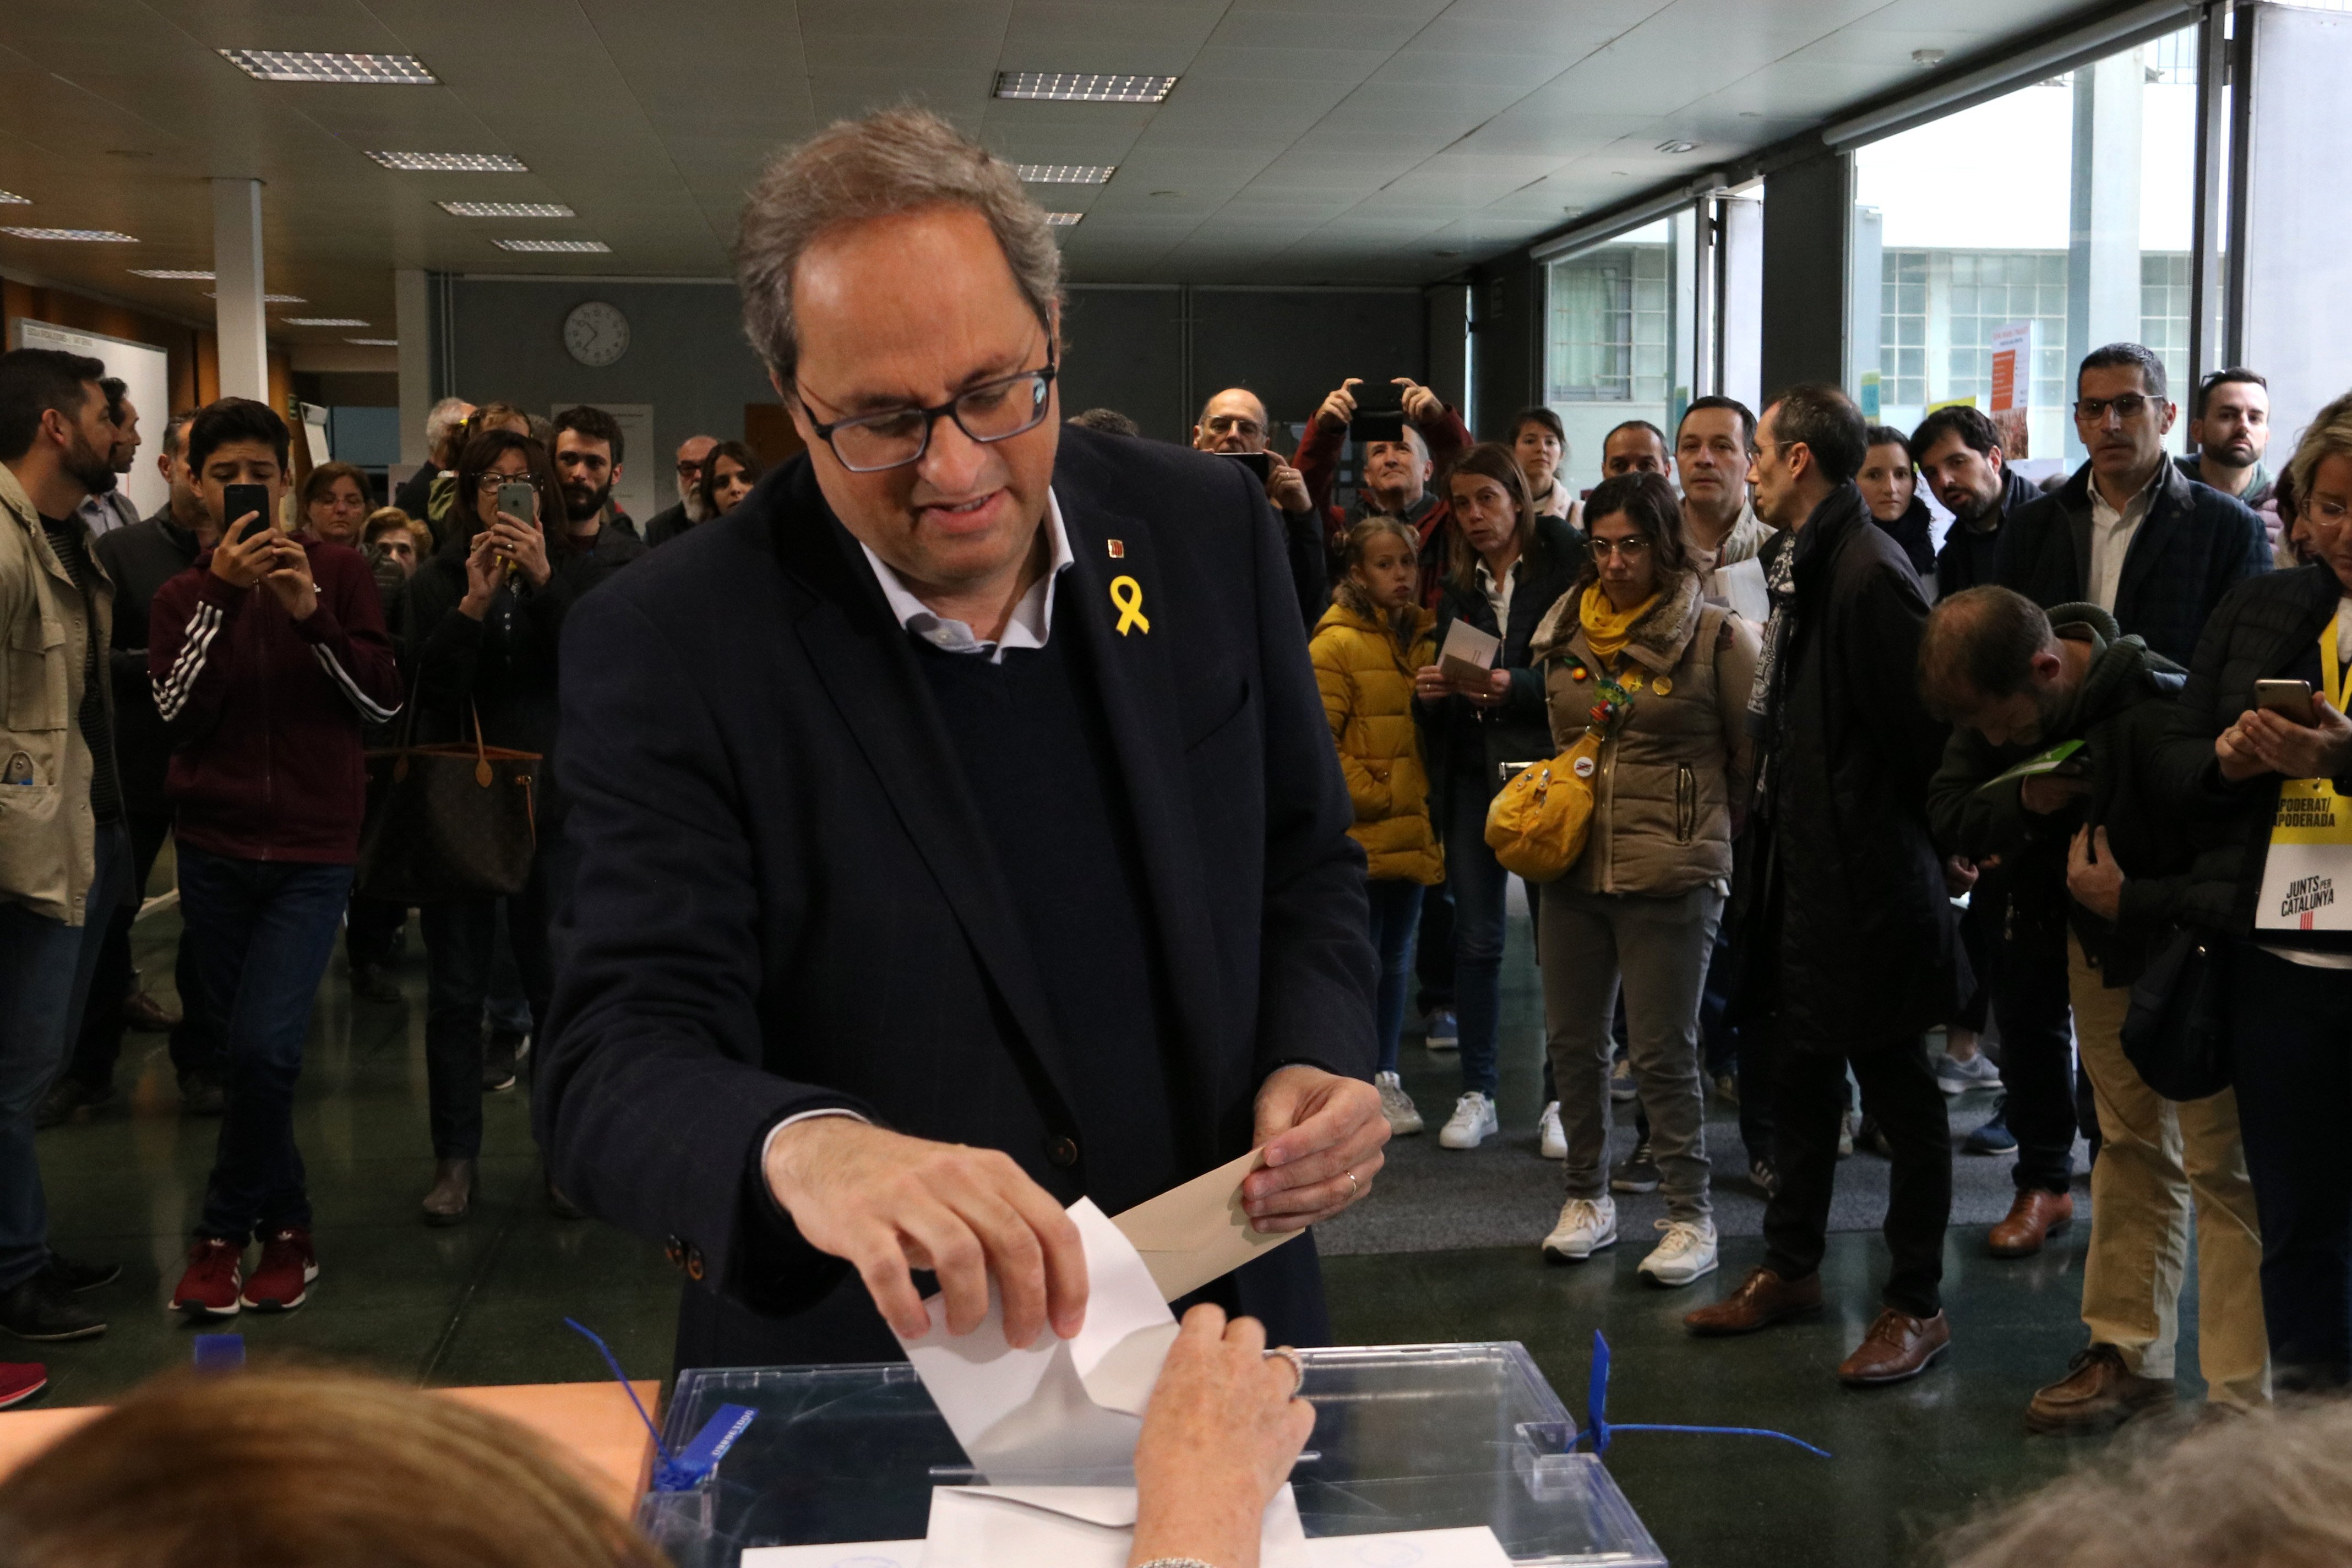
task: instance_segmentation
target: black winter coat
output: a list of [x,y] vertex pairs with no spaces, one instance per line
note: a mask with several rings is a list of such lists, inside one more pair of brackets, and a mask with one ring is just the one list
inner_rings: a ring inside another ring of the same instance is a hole
[[1448,697],[1433,705],[1415,704],[1423,721],[1431,784],[1433,820],[1444,835],[1455,782],[1481,781],[1487,799],[1499,790],[1501,764],[1545,760],[1555,754],[1543,677],[1530,663],[1531,642],[1546,614],[1574,584],[1586,551],[1585,534],[1559,518],[1539,517],[1511,596],[1509,627],[1498,627],[1492,605],[1477,585],[1458,586],[1449,574],[1444,583],[1433,634],[1439,648],[1457,617],[1503,639],[1498,666],[1511,672],[1510,696],[1496,709],[1481,710],[1464,698]]
[[1780,653],[1774,708],[1764,730],[1769,756],[1759,763],[1759,834],[1751,822],[1752,866],[1743,866],[1740,917],[1754,960],[1742,1011],[1777,1010],[1780,1037],[1806,1047],[1853,1052],[1907,1041],[1955,1014],[1973,984],[1927,816],[1927,786],[1940,759],[1948,730],[1928,714],[1916,687],[1916,653],[1927,608],[1919,581],[1899,547],[1874,525],[1858,490],[1846,484],[1822,501],[1794,538],[1795,632]]
[[1924,584],[1934,581],[1937,559],[1932,536],[1932,519],[1926,501],[1916,493],[1902,518],[1890,524],[1872,517],[1876,526],[1898,545]]
[[[2113,615],[2125,634],[2138,636],[2154,651],[2184,666],[2191,662],[2208,616],[2235,583],[2272,568],[2271,550],[2260,517],[2236,499],[2191,480],[2168,460],[2161,468],[2162,485],[2135,533],[2126,552]],[[2001,531],[1997,569],[1999,582],[2048,608],[2088,599],[2093,510],[2087,462],[2060,489],[2010,514]]]
[[[2158,801],[2185,820],[2200,849],[2196,879],[2185,900],[2185,918],[2236,935],[2250,937],[2282,781],[2273,773],[2234,784],[2222,779],[2213,749],[2216,737],[2253,706],[2253,683],[2263,679],[2305,679],[2319,689],[2323,672],[2317,639],[2335,616],[2347,588],[2328,566],[2318,563],[2265,574],[2240,584],[2216,609],[2200,645],[2186,685],[2148,772]],[[2352,942],[2339,935],[2264,932],[2263,942],[2326,950],[2352,950]],[[2352,772],[2333,781],[2338,793],[2352,794]]]
[[114,584],[110,670],[115,702],[115,758],[125,809],[134,816],[158,816],[170,810],[162,795],[173,745],[155,702],[147,658],[149,610],[157,590],[193,563],[199,552],[196,535],[173,522],[167,508],[139,523],[97,536],[91,552]]
[[1993,529],[1980,531],[1956,521],[1947,534],[1944,543],[1937,556],[1935,573],[1938,599],[1949,597],[1967,589],[1996,582],[1998,559],[2004,521],[2028,504],[2041,499],[2042,493],[2034,483],[2005,467],[2003,494]]

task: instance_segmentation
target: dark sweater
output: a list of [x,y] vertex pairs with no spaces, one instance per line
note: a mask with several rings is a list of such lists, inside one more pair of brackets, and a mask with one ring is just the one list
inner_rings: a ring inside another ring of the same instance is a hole
[[126,809],[136,817],[165,814],[163,790],[173,743],[155,703],[148,669],[149,617],[152,603],[162,585],[191,566],[200,549],[194,533],[173,522],[166,509],[133,526],[110,531],[97,540],[92,552],[114,582],[110,663],[115,707],[115,753]]
[[[1159,1020],[1170,1013],[1150,903],[1124,787],[1095,684],[1066,626],[1041,650],[1008,649],[998,665],[981,655],[947,653],[912,638],[1039,975],[1051,1024],[1075,1068],[1074,1108],[1081,1126],[1116,1130],[1080,1151],[1086,1191],[1111,1214],[1157,1194],[1179,1169],[1166,1044]],[[1160,1064],[1159,1082],[1132,1070],[1141,1061]]]
[[77,717],[79,729],[91,757],[90,807],[95,820],[103,825],[119,819],[122,813],[122,795],[115,760],[105,666],[98,631],[99,616],[88,529],[79,517],[59,520],[43,516],[40,520],[50,544],[83,602],[86,632],[82,690]]

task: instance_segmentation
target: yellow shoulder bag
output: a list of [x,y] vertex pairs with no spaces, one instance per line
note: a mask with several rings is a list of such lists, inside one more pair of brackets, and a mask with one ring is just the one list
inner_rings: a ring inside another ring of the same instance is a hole
[[1589,729],[1556,758],[1524,769],[1505,784],[1490,804],[1483,837],[1501,866],[1533,884],[1558,880],[1572,868],[1584,849],[1595,802],[1592,779],[1603,737],[1596,727]]

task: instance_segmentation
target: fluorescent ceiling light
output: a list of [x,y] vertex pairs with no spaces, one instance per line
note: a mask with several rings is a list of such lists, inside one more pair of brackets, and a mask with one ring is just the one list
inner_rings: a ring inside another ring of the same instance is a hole
[[441,153],[367,150],[367,155],[387,168],[404,172],[528,173],[528,166],[521,162],[505,153]]
[[1697,150],[1697,143],[1685,140],[1676,139],[1663,142],[1656,146],[1655,151],[1664,154],[1676,155],[1687,153]]
[[1163,102],[1179,79],[1173,76],[1040,72],[999,72],[992,95],[998,99],[1152,103]]
[[347,337],[344,341],[349,343],[362,346],[375,346],[396,347],[398,343],[398,339]]
[[444,200],[435,204],[450,215],[464,217],[565,218],[576,216],[573,209],[562,204],[546,203],[519,203]]
[[1115,172],[1116,165],[1087,165],[1024,163],[1016,166],[1017,177],[1024,183],[1040,184],[1099,184],[1108,183]]
[[267,81],[375,85],[438,85],[437,79],[413,56],[403,54],[368,54],[325,51],[289,51],[222,47],[217,52],[257,79]]
[[[305,297],[282,294],[265,293],[263,300],[266,304],[299,304],[309,302]],[[218,298],[215,290],[207,290],[204,292],[207,298]],[[209,279],[213,275],[208,273],[202,275]]]
[[301,318],[281,318],[281,325],[306,327],[368,327],[371,323],[363,319],[330,317],[305,317]]
[[492,241],[497,247],[512,252],[601,254],[609,252],[610,247],[600,241],[572,239],[532,239],[501,238]]
[[37,227],[7,226],[0,227],[0,233],[27,239],[104,243],[139,243],[134,237],[110,230]]
[[130,269],[131,275],[160,280],[193,280],[214,281],[216,274],[207,269]]
[[1050,211],[1045,215],[1050,225],[1056,227],[1075,226],[1080,222],[1085,215],[1080,212]]
[[5,190],[0,190],[0,205],[31,205],[30,198]]

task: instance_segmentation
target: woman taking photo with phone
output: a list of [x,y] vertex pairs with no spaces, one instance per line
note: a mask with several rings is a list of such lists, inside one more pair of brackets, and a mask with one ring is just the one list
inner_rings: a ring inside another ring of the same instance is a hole
[[[2263,1236],[2262,1301],[2276,1387],[2282,1392],[2336,1391],[2352,1383],[2352,1153],[2343,1131],[2352,1100],[2352,926],[2346,892],[2352,857],[2352,722],[2345,714],[2352,682],[2352,393],[2315,416],[2288,467],[2307,564],[2255,575],[2232,588],[2210,616],[2150,778],[2157,797],[2186,818],[2201,848],[2188,907],[2210,910],[2242,1133]],[[2109,916],[2132,896],[2127,879],[2080,841],[2069,860],[2068,888],[2080,903]]]
[[1680,501],[1662,476],[1637,472],[1605,481],[1589,496],[1590,552],[1572,589],[1546,616],[1530,650],[1546,679],[1553,752],[1563,752],[1597,724],[1602,741],[1588,782],[1594,800],[1584,850],[1561,879],[1542,885],[1539,942],[1549,1040],[1567,1144],[1567,1200],[1543,1250],[1552,1261],[1579,1262],[1617,1241],[1616,1212],[1606,1184],[1612,1016],[1622,988],[1630,1062],[1668,1208],[1664,1238],[1639,1266],[1643,1278],[1665,1286],[1687,1285],[1718,1266],[1711,1212],[1698,1041],[1701,993],[1731,877],[1735,804],[1744,797],[1752,752],[1745,715],[1760,643],[1757,628],[1706,599],[1683,542]]
[[[483,743],[540,755],[531,814],[537,847],[527,886],[507,900],[472,899],[429,904],[420,911],[429,966],[426,1066],[436,1170],[422,1207],[426,1224],[448,1225],[465,1218],[477,1173],[487,1079],[482,1022],[500,904],[504,904],[512,950],[536,1028],[543,1023],[552,983],[547,929],[562,893],[562,801],[553,785],[558,716],[558,652],[563,619],[572,602],[646,547],[614,529],[602,529],[584,549],[546,532],[546,521],[566,518],[563,492],[545,445],[510,429],[491,429],[470,437],[459,455],[446,542],[410,581],[408,618],[415,650],[414,741],[473,742],[478,721]],[[512,1067],[502,1066],[496,1078],[510,1085]]]
[[[1559,519],[1536,515],[1523,472],[1509,447],[1483,442],[1463,452],[1444,480],[1452,512],[1449,561],[1433,634],[1440,658],[1415,672],[1415,694],[1425,717],[1433,786],[1433,820],[1437,824],[1454,902],[1455,986],[1463,1091],[1439,1141],[1448,1149],[1473,1149],[1497,1131],[1499,978],[1505,943],[1507,877],[1484,840],[1486,815],[1505,772],[1553,755],[1541,682],[1528,652],[1538,625],[1575,578],[1583,537]],[[1475,674],[1449,670],[1442,661],[1449,632],[1461,621],[1500,641],[1493,667]]]

